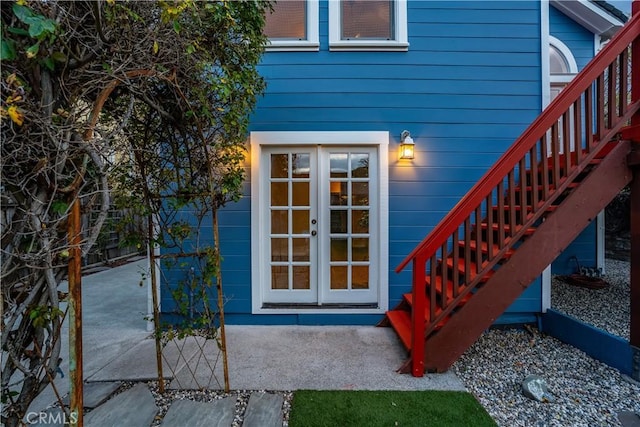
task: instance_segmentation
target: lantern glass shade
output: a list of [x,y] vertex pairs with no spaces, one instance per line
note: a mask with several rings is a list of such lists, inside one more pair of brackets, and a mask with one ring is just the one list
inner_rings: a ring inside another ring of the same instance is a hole
[[415,145],[412,138],[408,136],[401,141],[400,146],[400,159],[414,159],[414,151]]

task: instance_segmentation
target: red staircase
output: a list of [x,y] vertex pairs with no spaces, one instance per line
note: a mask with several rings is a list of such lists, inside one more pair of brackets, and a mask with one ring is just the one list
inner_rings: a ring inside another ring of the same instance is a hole
[[392,325],[409,353],[409,358],[399,370],[421,377],[425,370],[440,372],[447,370],[532,282],[575,238],[633,177],[626,161],[633,143],[620,139],[621,132],[640,108],[640,102],[631,102],[630,46],[640,35],[640,16],[634,16],[525,131],[484,176],[421,243],[405,259],[395,270],[399,272],[412,262],[412,289],[395,309],[388,311],[381,325]]

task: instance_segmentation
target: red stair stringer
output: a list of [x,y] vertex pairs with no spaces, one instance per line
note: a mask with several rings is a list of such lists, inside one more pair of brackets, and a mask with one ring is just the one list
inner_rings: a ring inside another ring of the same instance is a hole
[[[522,293],[531,283],[575,238],[595,217],[632,179],[632,173],[627,164],[627,157],[631,150],[630,141],[620,141],[613,149],[588,175],[546,219],[529,238],[524,241],[507,261],[499,267],[485,285],[477,291],[457,314],[451,317],[439,331],[425,341],[424,356],[424,368],[428,371],[442,372],[447,370],[477,339]],[[410,371],[409,360],[401,370],[406,372]]]

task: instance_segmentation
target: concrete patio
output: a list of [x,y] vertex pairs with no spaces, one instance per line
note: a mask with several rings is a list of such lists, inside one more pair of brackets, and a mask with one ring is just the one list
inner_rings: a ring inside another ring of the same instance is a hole
[[[392,330],[387,328],[340,326],[251,326],[227,325],[227,341],[230,389],[255,390],[338,389],[361,390],[465,390],[463,384],[452,372],[427,375],[421,379],[395,372],[407,355]],[[142,277],[147,275],[147,260],[140,259],[117,267],[83,276],[83,320],[85,400],[96,407],[85,419],[87,425],[112,425],[148,425],[141,408],[148,407],[147,414],[155,414],[156,409],[147,385],[139,384],[124,392],[125,396],[109,399],[123,381],[149,381],[157,378],[154,340],[147,330],[148,284]],[[206,343],[203,353],[200,348],[203,344],[202,339],[190,337],[185,340],[168,344],[165,348],[165,375],[171,389],[223,388],[222,361],[214,342]],[[63,396],[69,392],[68,362],[68,330],[65,325],[62,369],[64,377],[58,376],[55,383],[59,394]],[[40,411],[56,402],[55,396],[50,387],[34,401],[31,410]],[[188,404],[182,403],[166,414],[172,419],[184,420],[189,415],[200,413]],[[254,400],[258,409],[254,416],[266,422],[259,414],[271,413],[267,408],[283,404],[267,399],[258,393]],[[226,425],[227,411],[221,408],[203,408],[204,414],[219,414],[223,419],[221,425]],[[213,366],[217,381],[211,379],[211,371],[206,362]],[[203,415],[207,422],[211,425],[212,418]],[[175,344],[182,346],[178,353]],[[132,403],[117,405],[119,401]]]

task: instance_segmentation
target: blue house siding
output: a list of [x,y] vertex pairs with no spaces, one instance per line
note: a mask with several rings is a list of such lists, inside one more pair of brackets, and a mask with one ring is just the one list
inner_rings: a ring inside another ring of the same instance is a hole
[[[388,131],[392,140],[389,146],[389,304],[392,308],[410,288],[411,278],[410,268],[396,275],[394,268],[437,224],[538,115],[542,104],[541,57],[541,5],[540,1],[408,1],[408,30],[410,47],[407,52],[366,52],[328,51],[328,2],[320,0],[319,19],[320,49],[316,52],[266,52],[259,70],[268,84],[265,95],[260,99],[251,121],[251,131]],[[241,324],[372,324],[381,319],[381,315],[315,315],[295,314],[275,315],[251,315],[251,183],[246,181],[243,199],[224,208],[220,214],[220,227],[227,322]],[[593,53],[593,35],[551,7],[552,34],[574,49],[580,68]],[[541,308],[541,286],[538,278],[497,323],[532,321]],[[416,144],[416,158],[410,165],[397,162],[398,139],[404,129],[410,130]],[[587,52],[587,36],[591,37],[591,53]]]
[[[594,35],[583,27],[572,20],[556,9],[551,6],[549,12],[550,34],[564,43],[571,51],[574,56],[579,70],[585,67],[595,54]],[[571,274],[576,272],[576,264],[572,257],[576,256],[582,266],[591,267],[596,266],[596,225],[593,221],[576,239],[552,264],[552,274]]]
[[[396,143],[402,130],[409,129],[417,145],[415,160],[411,166],[397,164],[397,144],[390,144],[389,187],[389,284],[390,306],[394,306],[410,288],[411,275],[409,270],[397,274],[392,270],[459,200],[538,114],[541,106],[540,45],[540,2],[494,2],[408,1],[408,27],[410,48],[408,52],[329,52],[327,31],[328,9],[326,1],[320,1],[320,52],[270,52],[265,54],[260,70],[269,85],[252,119],[252,131],[333,131],[388,130]],[[318,321],[317,316],[299,316],[299,323]],[[339,321],[338,316],[327,316],[319,321],[331,323]],[[249,249],[247,245],[247,258],[239,263],[250,266]],[[539,301],[530,306],[532,311],[539,310]],[[355,320],[349,314],[345,321],[352,324]]]
[[594,54],[595,42],[594,35],[589,31],[553,7],[549,7],[550,34],[563,42],[570,49],[574,56],[579,70],[580,70],[593,58]]

